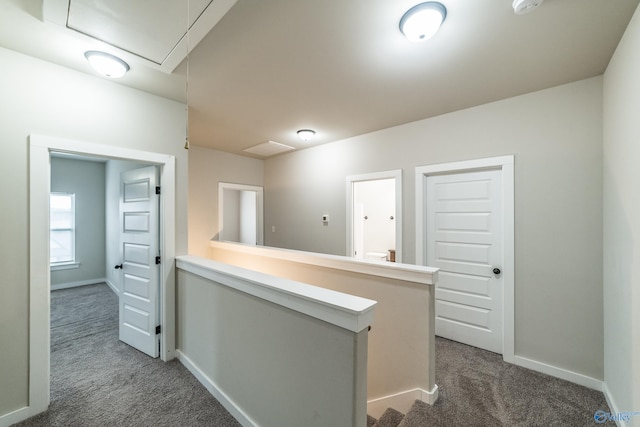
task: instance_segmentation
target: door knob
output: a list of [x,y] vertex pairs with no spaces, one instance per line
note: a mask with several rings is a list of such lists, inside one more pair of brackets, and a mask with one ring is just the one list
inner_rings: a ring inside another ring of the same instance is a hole
[[[122,269],[123,267],[123,265],[121,264],[117,265],[113,268],[118,269]],[[495,273],[495,270],[494,271]]]
[[498,268],[494,268],[493,271],[494,274],[499,275],[501,272],[502,271]]

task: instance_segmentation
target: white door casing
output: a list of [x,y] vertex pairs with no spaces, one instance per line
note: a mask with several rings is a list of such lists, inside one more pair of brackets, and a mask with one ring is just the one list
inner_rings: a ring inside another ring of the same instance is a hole
[[175,217],[176,161],[175,156],[109,145],[99,144],[42,135],[30,134],[29,140],[29,349],[29,406],[13,413],[18,421],[45,411],[49,404],[50,366],[50,314],[49,297],[50,289],[49,244],[50,153],[54,151],[89,156],[96,156],[109,159],[118,159],[158,165],[161,169],[161,185],[163,192],[161,203],[161,244],[164,262],[162,266],[161,285],[162,290],[161,313],[163,328],[161,332],[162,341],[161,358],[165,361],[175,358],[175,273],[174,269],[176,216]]
[[159,282],[160,264],[155,261],[159,255],[159,194],[156,194],[157,180],[157,169],[154,165],[121,173],[120,187],[120,246],[122,263],[115,268],[120,268],[122,288],[119,303],[119,339],[152,357],[158,357],[159,351],[160,336],[155,327],[160,324],[159,311]]
[[502,275],[491,270],[501,271],[502,265],[502,246],[501,171],[492,170],[428,176],[426,189],[427,209],[427,264],[440,269],[435,295],[436,331],[437,335],[502,354]]
[[[427,240],[428,226],[428,203],[427,190],[429,177],[434,177],[492,170],[499,174],[501,180],[492,191],[499,193],[500,202],[495,205],[500,211],[501,224],[497,233],[501,235],[502,251],[501,263],[488,257],[486,246],[484,252],[486,265],[497,263],[483,269],[478,268],[481,263],[454,262],[444,258],[482,255],[482,250],[478,251],[478,247],[464,246],[465,243],[473,243],[473,238],[478,238],[482,232],[472,230],[474,226],[478,227],[490,217],[485,214],[481,214],[474,217],[457,216],[452,212],[442,216],[444,229],[464,226],[470,229],[439,246],[441,250],[440,257],[444,267],[439,273],[439,286],[436,290],[438,297],[442,297],[440,307],[445,307],[445,315],[451,317],[458,304],[465,305],[470,300],[482,301],[486,306],[487,300],[480,296],[481,292],[468,287],[472,283],[484,283],[485,288],[493,279],[499,279],[493,283],[500,286],[501,294],[495,302],[501,305],[501,314],[499,318],[501,325],[501,344],[496,351],[502,354],[505,361],[514,363],[514,208],[514,156],[502,156],[497,157],[417,167],[415,176],[416,214],[416,264],[436,266],[431,264]],[[464,278],[467,288],[457,289],[450,282],[452,278]],[[446,270],[453,265],[462,266],[475,275],[469,277],[467,273]],[[478,312],[473,312],[477,319],[487,314],[485,309],[481,308]],[[441,237],[451,237],[452,230],[441,230]],[[488,269],[491,274],[489,280],[483,279],[481,273],[485,275]],[[465,235],[469,238],[470,242],[457,242]],[[501,269],[500,275],[494,275],[492,271],[496,267]],[[459,206],[450,210],[454,212]],[[463,220],[467,225],[459,223]],[[449,302],[447,298],[455,300]]]

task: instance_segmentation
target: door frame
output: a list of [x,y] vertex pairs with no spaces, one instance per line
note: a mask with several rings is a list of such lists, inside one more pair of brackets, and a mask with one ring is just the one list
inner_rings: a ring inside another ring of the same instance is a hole
[[380,180],[387,179],[395,179],[395,201],[396,217],[395,221],[396,259],[396,263],[402,263],[403,258],[402,241],[402,233],[403,229],[402,222],[402,169],[347,176],[346,179],[346,256],[352,257],[354,246],[353,238],[354,226],[353,222],[354,188],[355,183],[359,182]]
[[426,214],[427,210],[425,193],[426,189],[426,180],[428,176],[487,170],[501,170],[502,174],[503,241],[503,261],[502,270],[503,280],[502,305],[502,332],[503,360],[510,363],[514,363],[515,320],[515,267],[514,224],[515,220],[514,195],[514,155],[496,157],[422,166],[415,168],[416,231],[416,264],[421,265],[426,265]]
[[176,168],[174,156],[125,148],[41,135],[31,134],[29,138],[29,352],[29,413],[34,415],[47,409],[50,399],[50,281],[49,254],[49,227],[50,157],[52,152],[58,152],[120,160],[127,160],[160,166],[160,184],[162,188],[160,211],[160,247],[163,260],[160,281],[160,312],[162,328],[160,358],[165,362],[175,357],[175,177]]

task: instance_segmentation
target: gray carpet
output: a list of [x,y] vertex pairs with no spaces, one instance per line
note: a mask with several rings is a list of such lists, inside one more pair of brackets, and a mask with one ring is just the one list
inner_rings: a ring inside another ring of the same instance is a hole
[[177,361],[166,363],[148,356],[118,341],[118,315],[117,298],[105,283],[77,288],[53,291],[51,297],[51,403],[48,411],[22,422],[16,426],[205,426],[235,427],[241,426],[200,383]]
[[610,411],[603,394],[597,391],[520,367],[503,362],[500,355],[437,337],[436,342],[436,382],[439,388],[439,398],[433,406],[417,400],[410,411],[399,421],[398,415],[384,419],[384,413],[373,427],[467,426],[580,426],[615,425],[615,423],[597,424],[593,417],[597,410]]
[[[178,361],[166,363],[149,357],[118,341],[118,317],[117,298],[105,284],[51,292],[51,404],[49,410],[16,426],[205,426],[236,427],[240,425]],[[378,427],[468,426],[595,426],[594,412],[600,409],[610,412],[602,393],[504,362],[500,355],[437,337],[436,342],[436,382],[439,387],[439,399],[433,406],[417,401],[406,416],[390,409],[376,421],[370,418],[369,424]]]

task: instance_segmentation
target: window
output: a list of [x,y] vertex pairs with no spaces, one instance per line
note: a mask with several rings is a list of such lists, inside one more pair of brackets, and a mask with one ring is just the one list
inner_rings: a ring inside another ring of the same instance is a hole
[[58,265],[71,264],[75,264],[75,195],[68,193],[50,193],[50,263],[52,267]]

